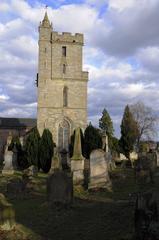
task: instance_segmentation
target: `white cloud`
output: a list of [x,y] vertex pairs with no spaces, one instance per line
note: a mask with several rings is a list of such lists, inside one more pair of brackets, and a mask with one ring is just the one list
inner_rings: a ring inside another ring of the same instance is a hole
[[8,100],[9,100],[9,96],[2,94],[0,94],[0,102],[2,102]]
[[3,1],[3,0],[2,1],[0,5],[0,12],[7,12],[11,10],[9,4],[8,4],[4,2]]
[[141,65],[145,68],[150,70],[151,71],[157,71],[158,73],[159,69],[159,47],[146,47],[148,48],[143,48],[137,53],[137,57],[140,62]]
[[109,0],[109,8],[113,8],[119,11],[123,11],[124,10],[132,7],[142,1],[138,0]]
[[[109,8],[109,9],[105,17],[105,21],[111,23],[111,28],[107,35],[103,35],[97,42],[100,46],[105,52],[115,56],[122,57],[132,56],[141,48],[150,46],[154,46],[158,45],[159,41],[159,30],[157,24],[156,24],[159,20],[158,12],[159,4],[159,0],[152,0],[148,1],[146,0],[140,1],[134,0],[134,3],[131,8],[125,8],[124,11],[119,11],[116,9]],[[123,1],[127,3],[127,1]]]
[[[56,30],[58,28],[59,30],[66,31],[68,29],[67,31],[74,32],[82,32],[87,34],[95,28],[97,28],[100,21],[98,18],[98,14],[97,10],[86,5],[65,5],[57,9],[49,12],[52,13],[48,15],[50,15]],[[76,22],[75,20],[76,18]]]
[[86,0],[86,3],[92,5],[96,5],[94,6],[100,7],[105,6],[107,4],[107,0]]

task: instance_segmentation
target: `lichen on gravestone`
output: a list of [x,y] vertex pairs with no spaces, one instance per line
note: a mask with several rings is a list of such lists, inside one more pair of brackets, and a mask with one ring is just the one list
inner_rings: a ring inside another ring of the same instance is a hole
[[15,212],[13,208],[12,204],[11,204],[8,202],[3,194],[0,194],[0,229],[5,230],[7,231],[12,229],[14,227],[15,223]]

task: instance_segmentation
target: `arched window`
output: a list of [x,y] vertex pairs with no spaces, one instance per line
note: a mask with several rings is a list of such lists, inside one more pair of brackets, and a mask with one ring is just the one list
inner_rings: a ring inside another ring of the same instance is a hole
[[63,90],[63,107],[67,107],[68,105],[68,88],[65,86]]
[[64,119],[59,125],[58,128],[58,144],[59,150],[66,149],[67,151],[69,150],[70,134],[70,125],[68,121]]

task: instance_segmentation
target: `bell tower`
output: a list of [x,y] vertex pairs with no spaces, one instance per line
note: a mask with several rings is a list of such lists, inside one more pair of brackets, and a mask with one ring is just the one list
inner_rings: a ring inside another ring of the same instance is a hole
[[67,32],[59,33],[53,30],[52,25],[49,20],[48,16],[46,12],[43,20],[39,27],[39,47],[38,82],[38,110],[37,123],[40,134],[42,134],[44,128],[48,128],[52,132],[54,141],[59,148],[60,149],[64,148],[67,150],[71,135],[74,129],[78,127],[84,130],[87,124],[87,92],[88,72],[84,72],[82,69],[82,58],[83,56],[82,51],[84,42],[83,38],[83,34],[77,33],[73,35]]

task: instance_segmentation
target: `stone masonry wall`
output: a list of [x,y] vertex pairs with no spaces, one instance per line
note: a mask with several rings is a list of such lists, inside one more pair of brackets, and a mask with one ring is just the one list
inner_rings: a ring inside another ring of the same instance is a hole
[[[38,86],[38,111],[37,122],[38,128],[41,135],[44,128],[49,128],[53,135],[54,140],[57,144],[58,138],[58,128],[59,124],[63,119],[67,119],[71,127],[71,133],[77,127],[85,128],[87,124],[87,90],[88,72],[82,72],[82,60],[83,34],[77,34],[73,35],[69,33],[64,33],[60,34],[54,31],[52,31],[52,27],[49,22],[46,15],[41,26],[40,24],[39,31],[39,66],[38,73],[39,77]],[[68,99],[68,103],[66,107],[64,107],[63,102],[63,93],[64,87],[67,87]],[[62,47],[66,47],[66,57],[62,51]],[[64,66],[66,71],[63,70]]]

